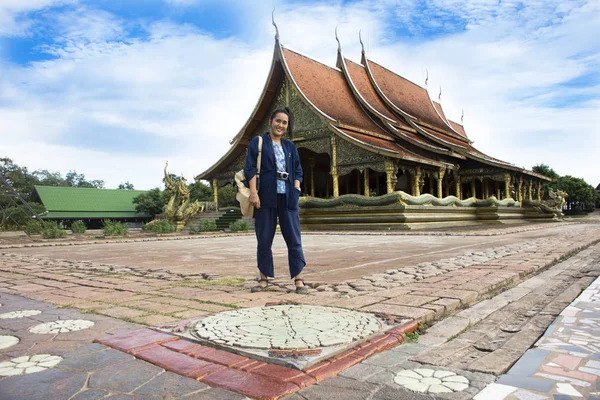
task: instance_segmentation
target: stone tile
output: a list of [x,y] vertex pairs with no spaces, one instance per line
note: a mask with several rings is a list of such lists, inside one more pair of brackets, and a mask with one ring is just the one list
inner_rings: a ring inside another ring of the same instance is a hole
[[496,383],[492,383],[486,387],[474,397],[474,400],[503,400],[509,395],[514,392],[517,388],[513,386]]
[[336,387],[333,391],[331,387],[319,385],[315,385],[305,389],[300,392],[302,398],[312,400],[362,400],[368,398],[370,393],[369,391],[358,390],[347,388]]
[[546,379],[535,378],[531,377],[511,375],[502,375],[496,383],[499,384],[521,388],[525,389],[534,390],[540,392],[548,393],[554,386],[554,382]]
[[126,393],[131,391],[152,379],[162,373],[163,369],[141,360],[135,360],[113,366],[113,367],[94,372],[89,379],[88,387],[98,389],[107,390],[111,392],[119,392]]
[[248,360],[247,358],[236,354],[230,353],[222,350],[218,350],[206,351],[211,349],[204,348],[203,350],[196,351],[191,350],[184,353],[192,357],[200,358],[200,359],[214,363],[220,364],[225,366],[230,367],[234,366]]
[[371,365],[361,362],[341,372],[339,376],[348,378],[352,379],[365,380],[374,375],[386,371],[386,368],[381,366],[375,365]]
[[153,344],[161,344],[167,342],[179,340],[178,337],[158,332],[148,329],[138,329],[117,335],[105,336],[95,340],[97,342],[124,352],[129,352],[133,351],[137,348],[139,348]]
[[199,392],[187,397],[191,400],[248,400],[247,396],[231,391],[216,387],[210,388]]
[[176,374],[175,373],[165,372],[137,389],[133,393],[137,395],[156,396],[160,398],[177,398],[208,388],[208,386],[193,379]]
[[279,381],[286,382],[305,374],[301,371],[273,364],[266,364],[264,365],[252,370],[252,373],[265,376]]
[[106,308],[97,310],[98,313],[112,317],[119,318],[131,318],[146,315],[149,313],[146,311],[138,310],[125,307],[120,307],[116,306],[118,307]]
[[250,373],[232,369],[224,369],[213,373],[200,380],[211,386],[217,386],[229,390],[233,390],[237,392],[253,398],[264,399],[276,398],[296,392],[299,388],[297,385],[286,382],[281,382],[275,381],[266,377]]
[[555,363],[565,367],[571,370],[575,370],[581,361],[582,359],[578,357],[574,357],[569,355],[561,354],[559,354],[555,357],[551,358],[551,361]]
[[89,371],[98,370],[113,365],[133,360],[133,356],[122,352],[111,349],[104,349],[106,350],[88,354],[81,355],[79,351],[71,353],[71,356],[64,359],[61,364],[61,368],[69,368],[78,370]]
[[318,382],[330,377],[334,376],[338,374],[342,371],[358,363],[361,360],[359,360],[350,356],[341,359],[335,360],[331,362],[324,362],[312,367],[305,370],[306,374],[307,374],[315,378]]
[[360,310],[376,313],[390,314],[396,316],[410,318],[420,322],[426,322],[432,320],[435,314],[432,310],[415,307],[397,305],[385,302],[361,308]]
[[196,370],[199,370],[208,367],[210,363],[205,361],[201,360],[173,351],[161,346],[156,346],[140,352],[136,354],[136,357],[181,375],[187,375]]
[[7,378],[3,379],[0,383],[0,399],[8,399],[15,400],[19,399],[36,400],[47,400],[51,392],[53,398],[68,399],[77,393],[84,387],[87,380],[87,373],[83,372],[64,370],[53,368],[41,372]]
[[551,353],[550,351],[545,350],[533,349],[529,349],[507,372],[507,374],[512,375],[529,376],[533,376]]
[[177,320],[177,318],[168,316],[158,315],[147,315],[143,316],[133,317],[131,319],[135,322],[146,325],[151,326],[159,326],[173,322]]
[[108,394],[108,392],[102,390],[92,389],[87,389],[77,394],[69,400],[96,400],[105,398]]
[[410,306],[420,306],[424,304],[433,302],[439,299],[437,297],[425,296],[420,295],[416,295],[411,293],[412,294],[406,294],[390,298],[390,299],[384,302],[387,304],[394,304]]

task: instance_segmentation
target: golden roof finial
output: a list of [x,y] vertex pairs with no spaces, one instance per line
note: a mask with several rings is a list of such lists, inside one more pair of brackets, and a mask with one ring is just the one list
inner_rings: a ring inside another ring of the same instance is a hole
[[428,82],[428,69],[426,69],[426,73],[425,86],[427,86]]
[[337,28],[338,28],[336,25],[335,30],[335,37],[338,44],[338,52],[341,53],[341,45],[337,32]]
[[274,17],[274,13],[275,9],[273,9],[272,14],[272,23],[276,30],[276,34],[275,37],[276,41],[279,41],[279,33],[278,28],[275,22]]
[[362,51],[363,56],[365,53],[364,43],[363,43],[361,35],[361,30],[359,30],[359,41],[361,45]]

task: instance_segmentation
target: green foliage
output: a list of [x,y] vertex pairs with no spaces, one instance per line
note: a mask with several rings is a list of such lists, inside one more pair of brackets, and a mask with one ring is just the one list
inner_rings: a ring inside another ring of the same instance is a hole
[[105,236],[124,236],[128,234],[128,228],[126,224],[120,222],[107,219],[108,220],[104,220],[104,226],[103,230]]
[[78,221],[74,221],[71,225],[71,230],[73,234],[83,234],[85,233],[87,228],[85,223],[83,221],[79,220]]
[[406,342],[409,343],[414,343],[418,342],[419,336],[419,332],[417,331],[413,331],[415,332],[410,332],[405,334]]
[[192,203],[197,200],[201,202],[206,201],[211,201],[213,198],[212,188],[205,184],[201,181],[197,181],[187,186],[189,187],[190,193],[190,202]]
[[[32,214],[22,205],[18,206],[4,204],[0,204],[0,226],[1,230],[18,229],[23,229],[31,220]],[[38,215],[42,214],[46,211],[43,205],[29,201],[28,204]],[[2,202],[1,198],[0,202]]]
[[598,194],[594,187],[590,185],[581,178],[576,178],[568,175],[560,177],[555,181],[548,185],[553,188],[564,191],[568,194],[566,198],[567,203],[566,204],[568,210],[575,211],[592,211],[598,198]]
[[532,168],[532,171],[546,176],[554,180],[560,177],[559,176],[552,168],[551,168],[547,165],[542,163],[537,165]]
[[134,185],[127,181],[127,182],[119,184],[118,188],[116,189],[127,190],[134,190]]
[[162,213],[164,208],[167,204],[169,199],[169,195],[166,191],[155,188],[145,193],[141,194],[133,199],[133,203],[135,204],[136,212],[145,214],[149,215],[153,218]]
[[38,235],[42,233],[43,228],[42,221],[36,220],[31,220],[26,224],[25,228],[25,232],[30,235]]
[[199,221],[199,225],[198,232],[202,232],[217,231],[218,229],[216,223],[216,222],[217,221],[213,220],[204,219]]
[[235,202],[236,188],[232,185],[227,185],[223,187],[219,187],[218,191],[219,203],[219,207],[235,206]]
[[245,231],[249,230],[251,226],[249,222],[247,220],[243,219],[238,219],[230,224],[229,229],[234,232]]
[[172,222],[168,220],[164,219],[154,220],[146,224],[142,228],[142,230],[161,234],[164,233],[170,233],[176,231],[176,225]]
[[58,222],[54,221],[42,221],[42,234],[43,238],[47,239],[62,238],[67,236],[66,230],[62,228]]

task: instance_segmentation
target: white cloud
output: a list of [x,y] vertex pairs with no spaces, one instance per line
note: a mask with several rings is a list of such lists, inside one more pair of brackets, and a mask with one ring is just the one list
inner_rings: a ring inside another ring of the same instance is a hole
[[[0,64],[0,110],[2,151],[29,169],[76,170],[90,179],[104,179],[110,188],[128,180],[140,189],[161,185],[163,162],[169,159],[169,169],[190,179],[216,162],[229,149],[229,141],[245,123],[262,91],[271,61],[274,31],[270,16],[273,5],[283,44],[333,67],[337,45],[334,35],[336,25],[345,56],[359,62],[358,29],[362,34],[370,58],[421,85],[429,68],[429,87],[435,99],[441,83],[443,104],[449,118],[459,121],[464,106],[466,128],[477,148],[491,155],[529,168],[544,161],[560,173],[580,176],[595,186],[600,180],[597,164],[599,103],[598,82],[580,87],[561,87],[556,85],[598,71],[599,57],[598,4],[577,2],[539,3],[501,2],[498,8],[485,1],[440,0],[429,5],[441,22],[444,16],[458,15],[468,29],[428,40],[403,40],[393,36],[401,21],[389,15],[404,16],[409,23],[423,17],[414,16],[420,2],[408,3],[404,1],[300,4],[270,1],[251,7],[244,1],[236,8],[249,22],[241,37],[215,38],[200,27],[163,20],[150,25],[121,19],[102,11],[78,7],[58,19],[70,28],[60,30],[55,46],[47,48],[57,58],[25,66]],[[574,107],[549,107],[566,96],[586,96]],[[132,23],[147,31],[143,38],[127,38],[127,27]],[[51,3],[38,1],[38,9]]]

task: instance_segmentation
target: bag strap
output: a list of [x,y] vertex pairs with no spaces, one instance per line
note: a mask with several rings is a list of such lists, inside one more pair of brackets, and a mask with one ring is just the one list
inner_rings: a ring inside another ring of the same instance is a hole
[[261,166],[262,156],[262,150],[263,140],[262,136],[258,135],[258,146],[257,165],[257,174],[256,172],[257,180],[257,191],[259,187],[259,182]]

